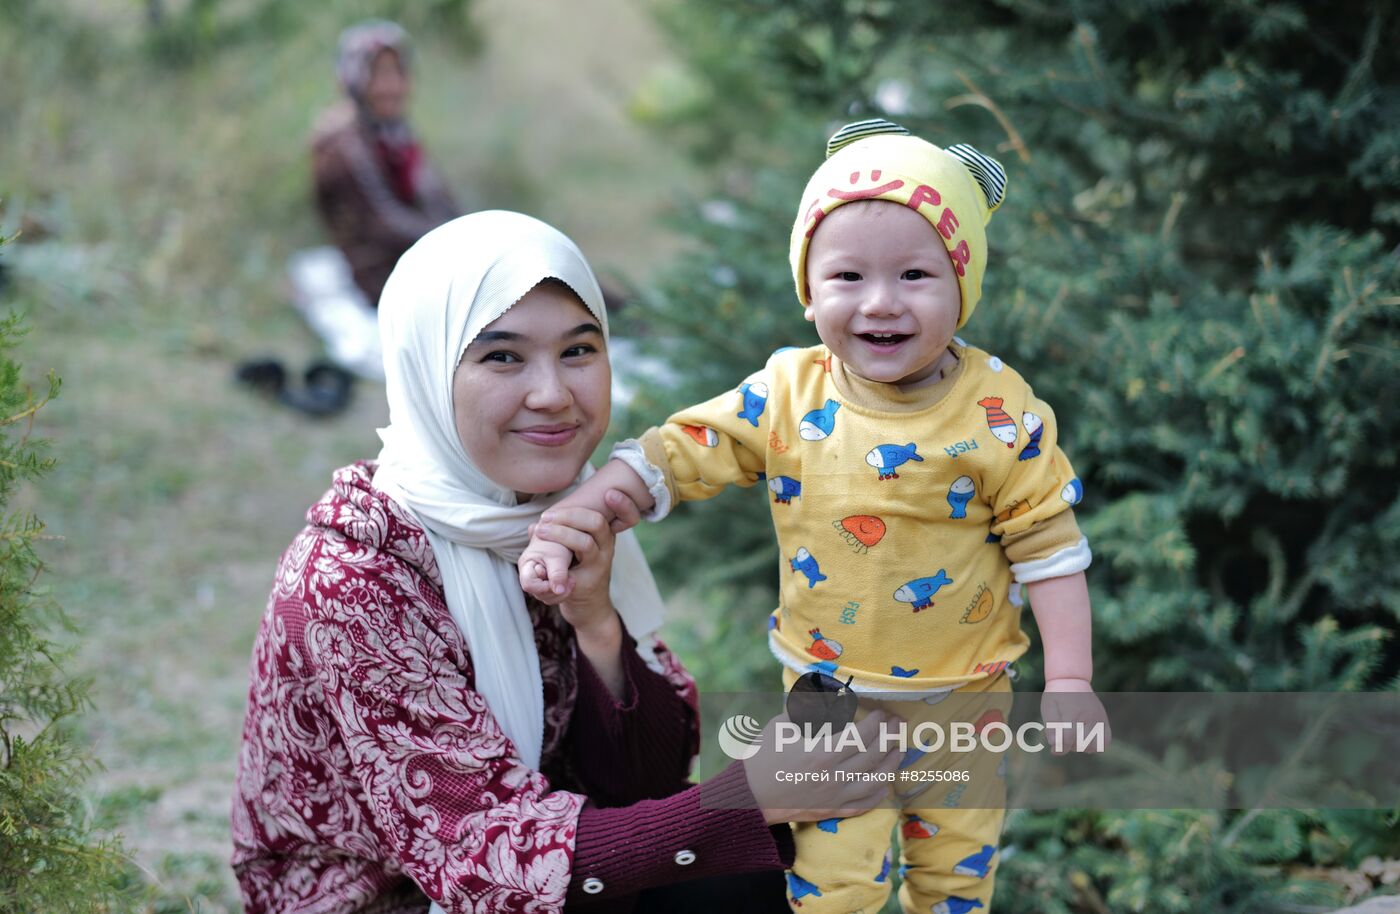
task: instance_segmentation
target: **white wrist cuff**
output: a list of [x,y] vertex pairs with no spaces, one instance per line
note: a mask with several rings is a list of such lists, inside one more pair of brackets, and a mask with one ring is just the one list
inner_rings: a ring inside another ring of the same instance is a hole
[[627,439],[614,445],[609,456],[610,459],[619,459],[630,467],[643,481],[655,502],[651,511],[641,513],[644,520],[651,521],[659,521],[669,514],[672,507],[670,494],[665,484],[664,472],[647,460],[640,442],[635,439]]
[[1092,556],[1086,538],[1082,537],[1074,546],[1065,548],[1043,559],[1027,562],[1011,564],[1010,568],[1017,582],[1022,584],[1069,575],[1085,570],[1091,564]]

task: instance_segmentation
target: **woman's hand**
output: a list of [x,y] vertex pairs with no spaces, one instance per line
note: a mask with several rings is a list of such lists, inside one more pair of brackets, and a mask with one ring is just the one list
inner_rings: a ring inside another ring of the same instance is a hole
[[[567,550],[575,564],[568,571],[565,590],[546,602],[557,602],[565,618],[582,636],[614,621],[616,614],[609,593],[615,538],[608,519],[602,514],[589,508],[556,506],[547,510],[532,528],[532,545],[554,546],[556,552]],[[522,557],[522,567],[529,555]]]
[[[874,807],[889,797],[902,754],[899,749],[881,752],[881,727],[898,728],[901,719],[883,710],[874,710],[855,723],[863,750],[834,734],[834,751],[806,751],[801,743],[786,746],[783,752],[776,751],[776,729],[781,724],[792,724],[786,712],[771,719],[760,739],[761,751],[743,762],[749,786],[769,826],[785,822],[810,822],[855,816]],[[842,781],[827,780],[836,769],[852,776]],[[872,775],[870,780],[863,779],[862,774]]]
[[[561,604],[577,589],[578,581],[569,573],[576,559],[581,562],[583,556],[571,546],[584,540],[541,535],[540,528],[554,525],[569,526],[567,518],[578,516],[571,512],[582,510],[591,515],[598,513],[580,506],[562,503],[545,511],[540,522],[530,526],[531,540],[522,554],[517,567],[522,590],[549,605]],[[641,520],[641,510],[629,495],[619,489],[608,489],[604,495],[604,503],[611,512],[607,529],[614,535],[635,526]],[[610,536],[608,546],[610,569],[612,544]],[[581,532],[592,534],[591,528],[576,528]]]

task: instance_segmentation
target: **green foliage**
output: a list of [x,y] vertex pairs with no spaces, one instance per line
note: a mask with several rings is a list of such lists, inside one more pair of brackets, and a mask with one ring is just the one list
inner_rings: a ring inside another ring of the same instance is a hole
[[[170,5],[162,0],[146,0],[148,29],[146,36],[147,50],[153,59],[173,67],[187,67],[235,45],[275,39],[302,26],[301,19],[314,11],[308,6],[269,0],[234,2],[227,0],[188,0]],[[463,50],[474,51],[480,48],[480,37],[470,16],[471,0],[434,0],[412,3],[401,0],[362,0],[341,5],[347,24],[357,18],[381,17],[398,21],[411,30],[432,31],[440,37],[455,40]]]
[[[635,426],[736,384],[778,346],[811,343],[787,275],[786,242],[800,192],[834,126],[859,117],[887,115],[937,143],[969,142],[1002,160],[1010,174],[1008,199],[988,228],[992,248],[983,304],[960,335],[1020,368],[1057,412],[1066,448],[1087,489],[1078,517],[1094,548],[1095,684],[1103,690],[1393,690],[1400,686],[1400,648],[1391,636],[1400,617],[1400,474],[1396,474],[1400,280],[1400,59],[1383,49],[1400,44],[1400,11],[1349,1],[1316,10],[1291,2],[1164,0],[895,5],[877,0],[699,0],[668,11],[665,20],[691,63],[683,108],[649,111],[656,125],[717,165],[714,200],[692,207],[686,227],[695,244],[667,275],[653,310],[657,347],[679,376],[673,388],[655,387],[636,409]],[[1343,900],[1334,889],[1287,875],[1291,865],[1356,866],[1365,854],[1398,854],[1394,815],[1343,811],[1155,812],[1016,814],[1009,822],[999,898],[1006,908],[1057,911],[1299,910]],[[701,582],[738,612],[761,614],[775,598],[776,551],[760,497],[729,492],[709,504],[685,507],[656,537],[660,571],[673,581]],[[722,643],[697,662],[701,678],[722,673],[733,648]],[[1038,686],[1038,645],[1027,658],[1020,689]]]
[[[114,841],[96,836],[79,792],[91,763],[82,747],[73,744],[62,725],[67,718],[88,706],[88,684],[63,673],[64,652],[51,640],[53,628],[68,628],[65,616],[36,580],[43,567],[33,547],[43,536],[44,524],[34,515],[13,512],[0,519],[0,912],[58,911],[91,912],[116,899],[120,865]],[[19,316],[0,318],[0,512],[10,501],[18,487],[47,473],[54,466],[42,443],[28,437],[34,414],[59,392],[59,380],[50,374],[45,395],[36,401],[12,355],[25,330]]]

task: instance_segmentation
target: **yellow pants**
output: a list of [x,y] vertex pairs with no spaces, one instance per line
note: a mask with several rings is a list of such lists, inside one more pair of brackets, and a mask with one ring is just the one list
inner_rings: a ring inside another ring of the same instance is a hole
[[[888,897],[891,883],[891,832],[899,826],[900,902],[905,914],[988,914],[994,886],[1000,836],[1005,813],[1005,768],[1002,754],[987,751],[957,752],[946,740],[942,748],[922,755],[916,749],[906,757],[888,803],[855,817],[793,825],[797,856],[788,877],[788,898],[793,911],[802,914],[878,914]],[[972,721],[979,731],[985,722],[1005,718],[1011,711],[1011,685],[1005,674],[967,684],[941,700],[861,702],[863,711],[874,705],[903,717],[912,730],[920,723],[939,722],[947,732],[949,719]],[[798,674],[785,669],[784,686],[790,689]],[[926,735],[925,746],[937,740]]]

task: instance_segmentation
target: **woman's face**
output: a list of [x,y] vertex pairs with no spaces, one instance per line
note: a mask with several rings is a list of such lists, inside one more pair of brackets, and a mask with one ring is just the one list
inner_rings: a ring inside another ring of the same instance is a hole
[[398,53],[390,48],[384,48],[377,53],[372,62],[369,81],[365,90],[365,101],[372,116],[378,120],[395,121],[403,118],[409,89],[409,78],[402,68]]
[[601,439],[609,422],[611,373],[602,332],[596,320],[566,286],[549,282],[538,285],[503,315],[488,325],[465,350],[453,378],[453,405],[458,435],[469,458],[491,480],[522,495],[554,492],[569,486]]

